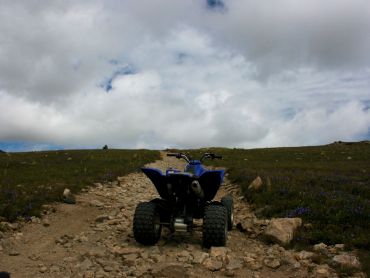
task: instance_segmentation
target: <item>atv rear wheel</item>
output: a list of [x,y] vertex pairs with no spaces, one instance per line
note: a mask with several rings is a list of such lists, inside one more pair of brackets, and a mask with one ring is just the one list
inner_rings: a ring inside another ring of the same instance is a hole
[[226,207],[227,209],[227,217],[228,221],[227,225],[228,227],[228,231],[232,230],[233,226],[233,208],[234,208],[233,204],[233,200],[232,196],[228,195],[229,196],[224,196],[221,200],[222,205]]
[[157,243],[160,237],[162,226],[160,223],[160,215],[157,209],[157,204],[150,202],[142,202],[137,205],[134,216],[133,225],[133,231],[135,240],[140,243],[146,245],[153,245]]
[[225,246],[227,238],[227,208],[222,205],[210,204],[205,209],[203,225],[203,244],[206,248],[213,246]]

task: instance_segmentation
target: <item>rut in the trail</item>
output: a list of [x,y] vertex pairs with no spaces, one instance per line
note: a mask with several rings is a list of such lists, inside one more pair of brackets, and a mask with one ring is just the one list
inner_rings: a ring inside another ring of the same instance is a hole
[[[154,187],[142,173],[134,173],[107,184],[98,184],[77,196],[75,205],[53,204],[42,219],[33,219],[33,223],[21,224],[13,230],[0,234],[0,270],[12,273],[12,277],[175,277],[325,277],[337,277],[328,266],[313,263],[309,253],[304,256],[276,245],[267,245],[257,239],[259,228],[265,224],[265,220],[257,220],[239,194],[238,187],[226,181],[217,194],[217,200],[227,194],[232,194],[235,201],[235,223],[252,220],[255,226],[251,233],[243,233],[234,228],[229,234],[226,247],[206,249],[202,248],[201,225],[191,234],[171,234],[164,229],[158,245],[149,247],[140,245],[134,241],[132,230],[132,220],[135,207],[139,202],[158,197]],[[147,165],[164,170],[170,166],[181,169],[185,166],[181,161],[163,156],[163,160]]]

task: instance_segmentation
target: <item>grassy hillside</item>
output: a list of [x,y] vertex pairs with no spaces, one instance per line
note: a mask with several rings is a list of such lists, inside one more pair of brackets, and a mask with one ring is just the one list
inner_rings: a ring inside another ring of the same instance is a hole
[[[302,229],[296,239],[295,244],[310,244],[322,242],[329,244],[344,243],[350,246],[370,250],[370,146],[368,142],[354,144],[344,143],[337,143],[326,146],[310,147],[255,149],[249,150],[216,148],[211,151],[224,156],[224,160],[208,162],[213,165],[226,167],[230,179],[240,185],[248,201],[252,203],[259,217],[301,217],[305,223],[312,223],[312,228]],[[248,184],[258,176],[262,178],[264,185],[259,192],[248,191]],[[194,156],[205,150],[190,151]]]
[[64,188],[67,187],[74,193],[78,192],[84,187],[91,185],[95,182],[102,182],[115,180],[117,176],[122,176],[135,171],[145,164],[160,158],[158,151],[140,150],[67,150],[65,151],[31,152],[19,153],[0,153],[0,216],[9,220],[13,220],[20,216],[24,217],[28,217],[32,215],[38,215],[42,204],[48,202],[60,200]]
[[[257,215],[261,217],[301,217],[305,223],[313,224],[301,229],[293,244],[302,245],[324,242],[328,244],[345,243],[349,248],[354,247],[364,250],[365,261],[370,259],[370,142],[361,143],[338,143],[325,146],[285,148],[251,149],[252,150],[238,149],[212,148],[211,151],[224,156],[223,160],[215,160],[207,163],[226,168],[230,179],[241,186],[247,200],[253,205]],[[60,151],[0,154],[0,215],[12,221],[19,216],[37,215],[43,203],[60,199],[63,189],[68,186],[75,193],[94,182],[114,180],[117,176],[121,176],[136,170],[141,166],[159,158],[159,152],[142,150],[84,150],[82,151]],[[258,176],[262,178],[264,187],[258,192],[248,191],[248,184]],[[209,149],[189,150],[195,157]],[[366,270],[369,274],[370,265],[365,263]]]

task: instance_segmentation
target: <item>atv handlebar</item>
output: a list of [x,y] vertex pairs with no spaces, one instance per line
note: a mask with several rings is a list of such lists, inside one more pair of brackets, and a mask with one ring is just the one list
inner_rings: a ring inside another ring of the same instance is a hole
[[[188,155],[184,153],[168,153],[167,156],[174,157],[178,158],[179,159],[183,158],[185,160],[189,163],[191,162],[189,161],[193,159]],[[208,158],[215,159],[222,159],[222,156],[215,155],[214,153],[204,153],[201,158],[200,160],[201,162]]]
[[168,153],[167,156],[177,157],[175,158],[180,159],[182,158],[188,162],[186,163],[190,163],[190,160],[186,154],[182,153]]
[[205,160],[203,159],[211,158],[212,160],[215,159],[222,159],[222,156],[215,155],[214,153],[204,153],[200,160],[201,161]]

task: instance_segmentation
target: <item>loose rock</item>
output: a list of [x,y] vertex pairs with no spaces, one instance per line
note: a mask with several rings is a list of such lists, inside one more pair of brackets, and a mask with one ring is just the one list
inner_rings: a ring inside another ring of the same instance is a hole
[[239,269],[243,267],[243,261],[237,258],[232,258],[232,256],[229,260],[229,262],[226,267],[227,270],[234,270]]
[[20,255],[20,253],[18,249],[18,247],[15,241],[10,239],[5,239],[1,240],[1,245],[3,249],[3,250],[7,255],[12,256],[16,256]]
[[83,278],[94,278],[95,277],[95,273],[92,271],[85,271],[83,274]]
[[295,230],[302,225],[302,220],[299,218],[274,218],[276,219],[272,219],[266,228],[264,235],[270,240],[276,241],[284,245],[288,244],[293,238]]
[[138,254],[132,253],[134,254],[131,254],[123,255],[124,263],[128,265],[129,266],[134,266],[136,261],[138,257]]
[[229,250],[228,248],[224,247],[211,247],[211,248],[209,253],[211,258],[215,258],[219,260],[224,261],[226,260],[226,256]]
[[244,262],[249,269],[256,271],[262,268],[262,263],[254,258],[249,256],[244,256],[246,257],[243,257]]
[[327,247],[327,245],[323,243],[318,243],[320,244],[316,244],[313,246],[313,250],[318,251],[326,251]]
[[104,220],[109,220],[109,216],[107,215],[100,215],[95,218],[95,222],[99,222],[100,223],[106,221]]
[[280,267],[280,261],[278,259],[274,258],[265,258],[263,261],[264,265],[268,267],[274,269],[278,269],[276,268]]
[[298,260],[302,260],[311,259],[315,254],[312,252],[304,251],[302,251],[296,254],[296,259]]
[[201,264],[203,263],[205,259],[209,258],[209,254],[205,252],[202,252],[198,251],[193,254],[194,260],[193,258],[193,263],[197,264]]
[[86,258],[85,258],[83,262],[82,262],[78,265],[80,269],[85,271],[90,269],[93,265],[92,261],[90,259]]
[[92,200],[91,202],[90,200],[90,205],[93,206],[99,207],[103,207],[105,205],[103,203],[97,200]]
[[159,277],[178,278],[185,278],[189,277],[187,269],[181,264],[171,263],[166,263],[157,266],[153,269],[152,274],[153,277]]
[[261,177],[258,176],[258,177],[253,180],[248,187],[249,190],[254,190],[256,191],[260,189],[263,183]]
[[47,219],[43,219],[42,222],[43,226],[47,227],[50,226],[50,221]]
[[50,270],[51,273],[56,273],[60,271],[60,268],[57,266],[51,266],[49,270]]
[[219,270],[223,267],[223,263],[220,261],[213,258],[208,258],[203,262],[203,266],[209,270],[211,271],[215,271]]
[[11,256],[16,256],[20,255],[19,251],[15,250],[12,250],[8,252],[8,255]]
[[334,256],[333,261],[333,262],[338,264],[343,267],[349,267],[358,269],[361,268],[361,264],[359,260],[356,256],[349,254],[340,254],[342,255],[338,255]]
[[345,245],[343,244],[335,244],[334,248],[335,247],[338,251],[339,250],[343,251],[345,247]]
[[326,264],[322,265],[318,265],[313,271],[314,277],[319,278],[332,278],[337,277],[337,276],[331,268]]
[[76,202],[75,198],[71,192],[70,190],[71,189],[65,188],[63,192],[62,200],[64,203],[71,204],[75,204]]
[[110,249],[110,252],[116,255],[122,255],[135,254],[139,254],[142,250],[138,248],[134,247],[125,247],[115,246]]

